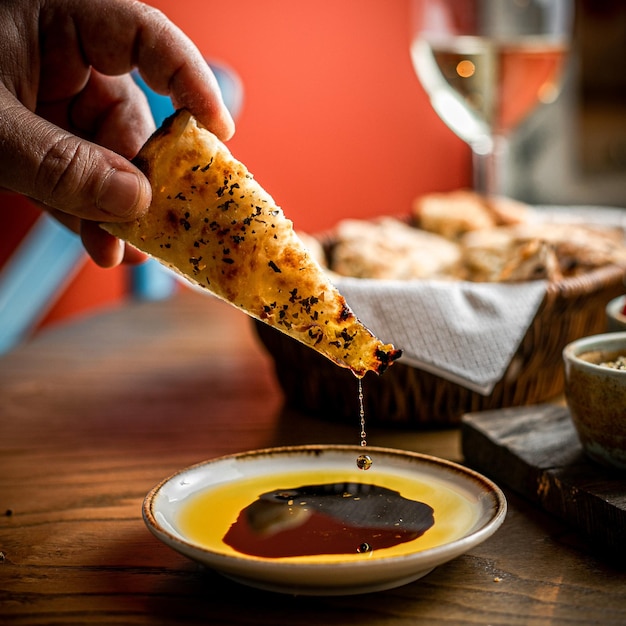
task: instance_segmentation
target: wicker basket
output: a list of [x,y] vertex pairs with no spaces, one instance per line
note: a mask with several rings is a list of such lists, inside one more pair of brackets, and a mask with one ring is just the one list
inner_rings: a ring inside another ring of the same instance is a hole
[[[609,300],[624,293],[624,271],[619,267],[607,266],[577,277],[568,278],[549,285],[545,298],[518,349],[505,375],[490,395],[484,396],[435,375],[398,362],[382,376],[367,374],[363,381],[365,411],[369,425],[379,424],[412,427],[436,427],[457,425],[463,413],[512,406],[536,404],[553,398],[563,391],[562,350],[567,343],[579,337],[604,332],[606,328],[605,308]],[[335,420],[354,420],[358,418],[357,380],[349,371],[338,367],[321,355],[265,324],[254,322],[260,339],[274,359],[277,378],[284,391],[287,403],[295,409]]]

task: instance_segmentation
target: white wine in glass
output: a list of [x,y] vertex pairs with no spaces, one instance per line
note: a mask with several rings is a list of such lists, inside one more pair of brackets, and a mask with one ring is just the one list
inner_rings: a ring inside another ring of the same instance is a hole
[[502,172],[508,137],[539,104],[553,102],[559,94],[564,65],[569,51],[573,12],[573,0],[412,0],[412,29],[411,56],[417,74],[437,114],[456,134],[470,145],[473,154],[474,186],[477,191],[487,194],[501,194],[505,192]]

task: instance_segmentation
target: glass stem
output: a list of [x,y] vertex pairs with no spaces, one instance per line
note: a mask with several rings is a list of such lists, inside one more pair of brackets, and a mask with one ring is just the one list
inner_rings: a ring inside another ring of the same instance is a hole
[[491,150],[484,150],[484,143],[479,146],[472,146],[473,187],[476,192],[485,195],[506,195],[508,190],[506,166],[508,149],[508,139],[503,136],[493,136],[491,143]]

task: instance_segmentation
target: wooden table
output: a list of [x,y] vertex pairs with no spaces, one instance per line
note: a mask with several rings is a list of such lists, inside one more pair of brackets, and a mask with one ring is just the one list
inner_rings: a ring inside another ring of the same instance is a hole
[[[358,596],[311,598],[267,593],[236,584],[183,558],[156,540],[146,529],[141,518],[141,500],[152,486],[179,468],[216,456],[267,446],[307,443],[357,443],[357,427],[295,414],[284,408],[269,359],[258,345],[248,318],[225,304],[188,290],[170,300],[156,303],[134,303],[77,323],[47,331],[0,360],[0,624],[248,624],[285,625],[508,624],[626,624],[626,572],[599,556],[574,532],[509,492],[509,516],[499,531],[485,543],[416,582],[388,592]],[[410,449],[460,461],[459,431],[413,432],[369,430],[370,444]]]

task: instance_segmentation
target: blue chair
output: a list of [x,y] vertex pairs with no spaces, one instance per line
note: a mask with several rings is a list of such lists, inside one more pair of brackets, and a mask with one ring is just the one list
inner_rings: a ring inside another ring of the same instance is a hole
[[[56,299],[85,261],[86,255],[79,238],[46,214],[41,215],[7,262],[0,270],[0,354],[11,349],[26,337],[50,308]],[[154,300],[169,297],[175,290],[176,280],[171,273],[153,259],[141,265],[131,269],[132,294],[137,298]],[[239,77],[231,70],[221,65],[210,63],[223,93],[225,104],[235,119],[242,105],[243,91]],[[147,97],[157,126],[174,111],[169,97],[157,94],[150,89],[136,72],[134,78]]]

